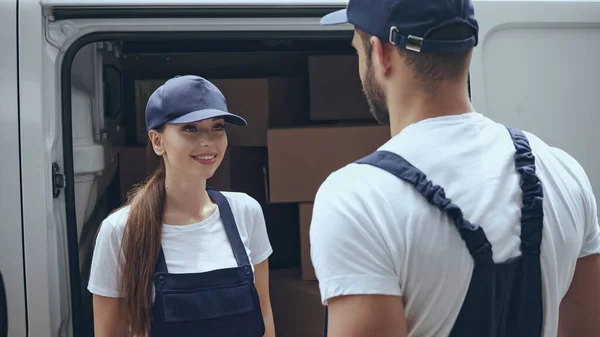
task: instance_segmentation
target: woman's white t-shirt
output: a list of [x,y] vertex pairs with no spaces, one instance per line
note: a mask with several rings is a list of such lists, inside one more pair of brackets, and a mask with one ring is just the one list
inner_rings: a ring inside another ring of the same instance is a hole
[[[206,219],[198,223],[186,225],[163,225],[162,244],[166,262],[169,273],[199,273],[219,269],[236,267],[237,264],[218,209]],[[103,222],[97,236],[91,267],[88,289],[93,294],[109,297],[121,297],[119,283],[121,269],[125,262],[121,253],[121,243],[129,211],[128,205],[108,216]],[[252,265],[258,264],[264,261],[271,255],[272,251],[261,206],[257,201],[245,193],[233,192],[220,192],[228,199],[241,238]]]

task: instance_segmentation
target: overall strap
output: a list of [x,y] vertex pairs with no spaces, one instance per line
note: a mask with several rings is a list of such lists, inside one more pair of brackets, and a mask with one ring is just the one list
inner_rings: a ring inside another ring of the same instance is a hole
[[413,186],[429,203],[448,215],[452,220],[459,232],[476,264],[483,263],[493,263],[493,256],[491,245],[481,227],[475,226],[463,217],[462,210],[456,205],[451,202],[445,195],[443,188],[430,182],[424,173],[415,167],[402,157],[394,153],[387,151],[377,151],[357,161],[356,163],[372,165],[390,173]]
[[535,159],[526,135],[520,130],[511,127],[507,127],[516,150],[515,155],[515,167],[521,178],[522,202],[521,227],[521,252],[524,254],[540,254],[540,248],[542,239],[543,219],[543,190],[542,185],[535,173],[536,172]]
[[155,272],[162,273],[168,273],[168,271],[164,254],[164,252],[161,245],[159,250],[159,254],[158,256],[157,263],[156,267]]
[[240,236],[233,214],[228,201],[224,195],[218,191],[213,189],[207,189],[210,198],[216,202],[229,240],[238,266],[246,266],[251,265],[243,243]]

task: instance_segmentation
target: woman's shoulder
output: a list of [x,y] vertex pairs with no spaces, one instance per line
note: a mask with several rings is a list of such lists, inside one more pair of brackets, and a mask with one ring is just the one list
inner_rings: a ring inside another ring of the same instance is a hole
[[106,235],[111,236],[115,235],[120,237],[123,233],[126,225],[130,209],[130,205],[126,205],[115,210],[104,219],[101,225],[101,227],[98,233],[99,236],[104,236]]
[[262,212],[262,208],[258,201],[254,198],[246,193],[240,192],[222,191],[221,193],[226,197],[230,205],[232,212],[237,213],[248,213],[248,212],[253,214],[257,212]]

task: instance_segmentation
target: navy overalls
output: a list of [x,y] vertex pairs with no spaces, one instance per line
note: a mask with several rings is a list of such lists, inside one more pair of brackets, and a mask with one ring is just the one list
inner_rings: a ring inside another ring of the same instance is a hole
[[522,202],[520,256],[501,263],[493,263],[492,247],[481,227],[475,226],[464,218],[461,209],[445,196],[444,189],[427,180],[426,175],[400,156],[386,151],[377,151],[357,161],[357,163],[372,165],[392,173],[400,179],[409,183],[432,205],[448,215],[453,221],[473,258],[475,263],[468,290],[459,314],[450,334],[451,337],[541,337],[543,318],[542,285],[540,258],[540,247],[542,238],[543,216],[542,200],[543,196],[542,186],[535,173],[535,160],[526,136],[519,129],[507,128],[515,147],[515,167],[521,178]]
[[202,273],[172,274],[168,273],[162,247],[160,250],[154,279],[155,289],[155,298],[152,314],[152,324],[151,337],[173,336],[182,337],[188,336],[227,337],[262,337],[265,330],[258,294],[254,284],[254,276],[250,262],[236,225],[235,220],[228,202],[224,195],[214,189],[207,189],[208,193],[212,200],[216,202],[230,242],[238,267],[223,269]]

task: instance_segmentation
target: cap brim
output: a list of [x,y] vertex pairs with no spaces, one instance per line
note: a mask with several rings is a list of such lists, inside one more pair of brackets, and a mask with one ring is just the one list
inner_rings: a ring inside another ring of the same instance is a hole
[[215,109],[205,109],[191,112],[168,122],[170,124],[178,124],[191,123],[213,118],[222,118],[228,123],[240,126],[246,126],[247,124],[246,120],[239,116],[231,113]]
[[347,16],[347,9],[343,9],[338,11],[330,13],[325,16],[321,18],[320,23],[322,25],[333,25],[344,24],[349,22]]

